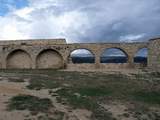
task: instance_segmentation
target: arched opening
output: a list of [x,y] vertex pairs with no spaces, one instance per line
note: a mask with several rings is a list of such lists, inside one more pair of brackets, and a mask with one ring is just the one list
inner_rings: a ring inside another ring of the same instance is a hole
[[93,53],[90,51],[86,49],[77,49],[73,51],[70,53],[69,59],[69,63],[75,63],[73,64],[80,63],[94,63],[95,62],[95,58]]
[[105,49],[103,53],[101,54],[100,61],[102,63],[127,63],[128,57],[126,53],[122,50],[118,48],[108,48],[110,49]]
[[135,53],[134,59],[134,63],[140,63],[144,65],[147,65],[148,49],[146,48],[141,48],[141,50],[140,48],[136,54]]
[[22,50],[16,50],[12,52],[7,56],[6,65],[7,68],[16,69],[27,69],[31,68],[31,57],[30,56],[26,51]]
[[43,50],[43,51],[39,53],[36,59],[36,67],[39,69],[58,69],[63,67],[63,59],[61,55],[56,51],[51,49],[46,49],[48,50]]

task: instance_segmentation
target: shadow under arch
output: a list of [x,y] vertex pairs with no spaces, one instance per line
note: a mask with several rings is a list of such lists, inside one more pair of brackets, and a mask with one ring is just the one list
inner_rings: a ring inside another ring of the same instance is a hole
[[29,53],[22,49],[17,49],[12,51],[7,55],[6,60],[6,68],[11,69],[28,69],[32,68],[32,62],[31,57]]
[[76,64],[83,63],[95,63],[95,57],[94,53],[90,50],[86,48],[79,48],[72,50],[69,54],[68,59],[68,63],[72,63]]
[[57,51],[53,49],[45,49],[41,51],[40,51],[38,55],[36,57],[36,68],[39,69],[59,69],[63,67],[63,58],[61,54]]
[[128,61],[128,55],[123,49],[115,47],[111,47],[113,48],[106,48],[101,54],[100,59],[100,63],[127,63]]

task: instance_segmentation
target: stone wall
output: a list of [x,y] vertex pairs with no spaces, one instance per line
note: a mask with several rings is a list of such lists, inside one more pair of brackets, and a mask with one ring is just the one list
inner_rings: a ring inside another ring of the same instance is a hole
[[[130,66],[130,64],[128,63],[100,63],[99,68],[99,69],[103,70],[107,70],[112,69],[110,70],[116,69],[114,70],[123,69],[137,69],[146,67],[146,66],[140,63],[134,63],[134,65]],[[92,70],[97,69],[97,65],[93,63],[94,64],[88,63],[76,64],[70,63],[67,65],[67,69],[72,70],[77,70],[77,68],[79,69],[88,70]]]
[[[0,41],[0,68],[2,69],[15,68],[41,69],[45,69],[52,68],[50,69],[65,68],[63,69],[71,68],[100,69],[127,68],[133,68],[144,67],[143,65],[139,64],[135,64],[133,60],[136,53],[142,48],[148,48],[149,55],[148,56],[148,67],[151,68],[157,67],[155,68],[159,69],[160,67],[160,63],[159,65],[160,57],[159,59],[160,53],[160,46],[160,39],[155,39],[148,42],[130,43],[85,43],[67,44],[65,40],[63,39],[54,39],[50,40],[26,40],[19,41],[21,40],[15,41]],[[104,50],[110,48],[115,48],[119,49],[124,52],[127,56],[128,60],[127,63],[121,64],[104,64],[100,63],[100,57]],[[85,49],[90,51],[95,57],[95,63],[93,64],[69,64],[70,56],[71,52],[78,49]]]
[[77,64],[76,64],[71,63],[67,64],[67,69],[72,70],[77,70],[77,68],[79,69],[88,70],[86,69],[91,70],[92,70],[96,69],[95,64],[91,64],[87,63]]
[[42,52],[37,56],[36,61],[36,68],[41,69],[45,69],[50,68],[48,69],[54,68],[55,69],[62,68],[63,64],[63,60],[62,56],[55,51],[54,51],[50,49],[51,50],[46,50]]
[[15,51],[11,53],[10,53],[6,60],[7,68],[29,68],[27,69],[31,68],[31,59],[29,54],[24,51],[20,50],[16,51]]
[[160,38],[155,38],[157,39],[151,39],[149,42],[148,48],[149,48],[148,63],[148,68],[155,70],[160,70]]
[[29,39],[31,40],[12,40],[0,41],[0,45],[3,45],[1,46],[6,45],[49,45],[62,44],[66,44],[66,40],[64,39],[31,39],[33,40]]

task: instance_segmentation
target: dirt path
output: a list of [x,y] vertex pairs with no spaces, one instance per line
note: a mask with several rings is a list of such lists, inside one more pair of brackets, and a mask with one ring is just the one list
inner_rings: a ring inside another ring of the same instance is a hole
[[[38,90],[40,91],[26,89],[26,87],[25,86],[29,83],[25,82],[20,83],[14,82],[8,82],[7,80],[3,80],[1,81],[0,82],[0,116],[0,120],[23,120],[27,118],[34,119],[36,119],[36,117],[31,117],[29,111],[16,111],[16,110],[11,112],[6,110],[6,102],[12,97],[21,94],[23,94],[35,96],[42,98],[48,98],[52,100],[52,102],[56,109],[57,110],[65,113],[65,116],[67,116],[67,120],[89,120],[89,118],[91,114],[92,113],[86,110],[80,109],[73,110],[68,106],[63,105],[57,102],[55,97],[51,97],[48,93],[48,90],[46,89]],[[63,119],[65,120],[65,118]]]

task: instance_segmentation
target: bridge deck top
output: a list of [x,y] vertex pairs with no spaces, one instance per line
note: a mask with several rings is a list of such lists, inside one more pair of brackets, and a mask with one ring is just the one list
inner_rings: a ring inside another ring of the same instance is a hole
[[25,39],[27,40],[4,40],[0,41],[0,45],[13,45],[11,44],[16,45],[24,45],[27,44],[25,45],[29,44],[33,44],[31,45],[38,44],[45,44],[43,45],[50,44],[66,44],[66,40],[64,39],[27,39],[29,40]]
[[65,39],[27,39],[29,40],[25,39],[27,40],[6,40],[0,41],[0,46],[7,45],[32,45],[30,46],[35,45],[77,45],[75,46],[80,45],[138,45],[136,44],[140,45],[140,44],[146,45],[149,43],[147,42],[129,42],[131,43],[125,42],[119,42],[115,43],[117,42],[113,43],[110,42],[106,43],[108,42],[104,43],[95,43],[97,42],[93,43],[67,43]]

